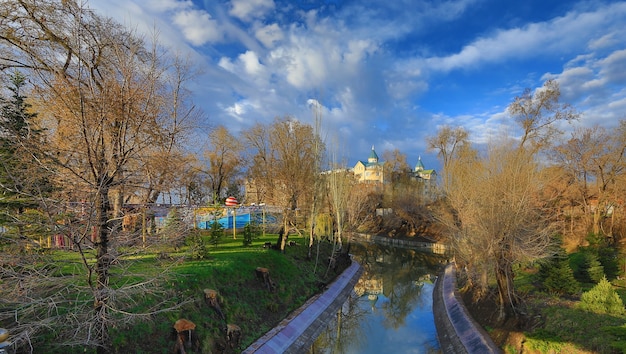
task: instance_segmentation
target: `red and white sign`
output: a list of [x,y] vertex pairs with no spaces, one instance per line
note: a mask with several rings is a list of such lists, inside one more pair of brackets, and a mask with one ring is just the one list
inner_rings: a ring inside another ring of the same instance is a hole
[[237,206],[238,204],[238,202],[236,198],[232,197],[228,197],[227,199],[226,197],[225,204],[227,206]]

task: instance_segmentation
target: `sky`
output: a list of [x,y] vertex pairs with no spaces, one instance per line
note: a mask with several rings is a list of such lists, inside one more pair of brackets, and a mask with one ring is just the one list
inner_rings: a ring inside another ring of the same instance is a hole
[[[583,1],[537,0],[512,1],[490,0],[105,0],[90,0],[88,7],[151,37],[156,29],[160,43],[190,57],[202,71],[191,85],[195,102],[206,114],[206,126],[225,125],[234,136],[257,123],[269,124],[277,117],[291,116],[312,126],[317,111],[322,120],[322,136],[327,144],[349,168],[359,160],[366,160],[373,145],[381,160],[384,152],[398,149],[414,167],[420,157],[426,169],[440,166],[435,153],[427,151],[426,139],[434,135],[442,125],[461,126],[470,132],[471,141],[479,144],[486,143],[505,132],[515,137],[519,132],[506,107],[527,88],[535,91],[548,79],[558,80],[561,90],[561,102],[574,105],[581,115],[575,126],[614,128],[620,119],[626,119],[626,1]],[[566,132],[574,127],[564,126]]]

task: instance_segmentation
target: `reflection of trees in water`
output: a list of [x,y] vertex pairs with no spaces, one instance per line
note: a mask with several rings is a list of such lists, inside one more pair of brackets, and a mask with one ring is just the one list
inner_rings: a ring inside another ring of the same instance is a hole
[[405,320],[407,315],[412,312],[415,307],[417,307],[421,294],[422,284],[400,284],[402,285],[394,287],[393,295],[388,296],[388,301],[382,304],[383,313],[385,317],[385,321],[383,321],[383,326],[386,328],[390,328],[397,329],[405,325]]
[[361,339],[365,336],[362,324],[367,322],[362,320],[367,316],[368,310],[359,306],[359,297],[350,296],[333,319],[319,336],[309,351],[310,354],[324,354],[328,353],[337,354],[349,352],[353,352],[363,346]]
[[389,299],[382,306],[385,317],[383,324],[386,328],[392,328],[397,329],[405,324],[406,316],[419,306],[424,304],[420,304],[422,284],[423,279],[430,278],[429,274],[435,273],[444,259],[442,256],[431,253],[417,251],[412,249],[384,246],[372,244],[357,244],[352,246],[351,250],[354,257],[367,271],[363,276],[377,276],[382,278],[383,288],[383,294]]
[[437,270],[444,258],[436,254],[409,249],[372,244],[354,244],[351,249],[354,259],[359,262],[366,270],[363,276],[382,277],[383,293],[389,300],[382,305],[385,320],[383,324],[386,328],[397,329],[405,324],[406,316],[418,306],[422,306],[421,299],[422,280],[430,278],[430,274]]
[[[384,316],[383,327],[397,329],[405,325],[406,317],[418,307],[424,305],[421,293],[424,281],[430,281],[431,275],[436,272],[445,258],[440,255],[409,249],[372,244],[358,244],[351,244],[351,253],[356,261],[363,265],[364,271],[360,284],[378,284],[382,281],[382,292],[388,300],[381,306]],[[352,297],[348,300],[340,312],[322,333],[312,347],[310,353],[315,354],[329,353],[336,354],[352,352],[359,352],[365,342],[360,341],[366,337],[366,328],[362,327],[370,322],[364,319],[372,312],[366,307],[359,305],[359,298]],[[368,295],[368,289],[359,289],[357,293],[364,296]],[[375,289],[374,293],[380,290]]]

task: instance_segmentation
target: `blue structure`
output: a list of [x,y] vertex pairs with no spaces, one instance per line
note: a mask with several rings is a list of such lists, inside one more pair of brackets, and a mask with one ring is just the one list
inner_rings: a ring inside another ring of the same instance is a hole
[[[229,212],[229,215],[215,220],[225,229],[232,229],[235,221],[236,223],[236,228],[241,228],[245,227],[249,223],[253,222],[259,225],[263,225],[263,218],[262,213],[258,212],[253,213],[251,212],[244,212],[241,214],[237,213],[235,217],[233,216],[232,212]],[[198,222],[198,228],[203,229],[210,229],[211,224],[215,221],[211,220],[204,220]],[[265,214],[265,224],[269,224],[276,223],[276,218],[273,216]]]

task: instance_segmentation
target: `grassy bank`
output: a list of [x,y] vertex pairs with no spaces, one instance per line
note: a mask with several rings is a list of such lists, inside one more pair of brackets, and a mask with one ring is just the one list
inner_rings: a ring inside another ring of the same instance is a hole
[[[494,322],[496,305],[494,297],[480,303],[473,303],[470,294],[464,294],[464,301],[472,316],[487,330],[494,341],[505,353],[518,353],[543,354],[554,353],[585,354],[596,353],[603,354],[626,353],[626,315],[615,313],[597,313],[582,309],[579,305],[581,301],[580,295],[559,296],[542,291],[537,265],[517,269],[515,280],[516,288],[524,294],[523,314],[518,320],[500,324]],[[626,285],[623,280],[613,280],[613,288],[624,302],[626,302]],[[579,283],[581,293],[592,289],[596,285],[591,283]]]
[[[175,343],[171,337],[172,327],[176,320],[183,318],[195,322],[202,353],[215,352],[215,348],[224,346],[224,328],[226,323],[235,324],[241,328],[242,335],[240,345],[236,348],[226,352],[240,352],[273,327],[312,296],[322,291],[325,285],[333,280],[343,269],[327,271],[328,258],[332,252],[332,245],[327,242],[320,243],[318,263],[316,257],[317,244],[311,260],[307,260],[307,239],[291,235],[290,240],[298,244],[287,247],[285,254],[262,246],[267,242],[276,243],[277,235],[269,234],[254,240],[250,246],[244,246],[240,237],[234,241],[232,235],[222,237],[217,245],[209,245],[208,235],[201,234],[208,252],[202,259],[193,258],[190,245],[177,248],[164,246],[146,251],[126,250],[112,270],[111,287],[119,288],[145,287],[148,291],[139,292],[126,300],[132,302],[131,308],[136,312],[152,313],[146,316],[128,316],[128,324],[112,328],[113,353],[171,353]],[[78,253],[58,251],[51,254],[62,266],[61,275],[73,274],[79,283],[83,281]],[[225,320],[207,305],[204,299],[204,289],[216,289]],[[42,343],[41,348],[50,353],[86,352],[82,348],[50,346],[54,342],[52,333],[48,343]],[[276,282],[276,290],[269,291],[261,279],[255,276],[256,267],[269,268],[272,281]],[[165,308],[176,304],[180,305],[175,310],[160,312],[160,308]]]

